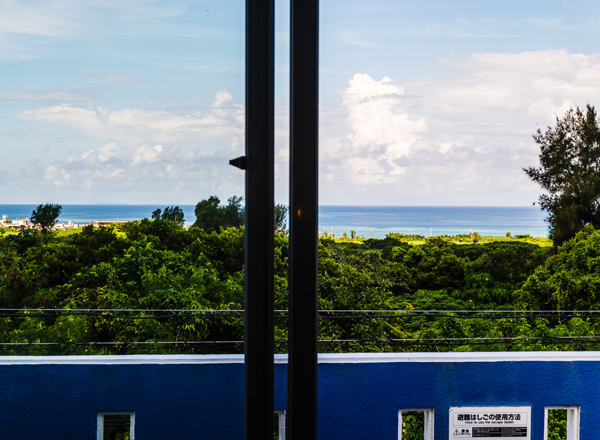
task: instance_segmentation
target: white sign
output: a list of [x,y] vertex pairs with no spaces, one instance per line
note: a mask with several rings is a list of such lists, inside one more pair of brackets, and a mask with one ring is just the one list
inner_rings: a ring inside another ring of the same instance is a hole
[[496,438],[511,438],[523,440],[531,440],[531,407],[519,406],[514,407],[451,407],[449,411],[449,440],[460,440],[478,438],[482,440]]

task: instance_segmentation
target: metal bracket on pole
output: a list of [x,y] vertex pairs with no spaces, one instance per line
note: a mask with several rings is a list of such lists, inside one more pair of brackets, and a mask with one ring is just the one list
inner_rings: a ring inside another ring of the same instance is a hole
[[246,156],[242,156],[237,158],[229,160],[229,164],[242,170],[246,170],[247,168],[247,160]]

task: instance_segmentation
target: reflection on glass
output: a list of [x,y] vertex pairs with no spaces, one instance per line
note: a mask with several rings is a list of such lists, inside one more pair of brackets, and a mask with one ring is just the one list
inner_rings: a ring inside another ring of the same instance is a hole
[[424,440],[425,436],[424,432],[425,426],[425,416],[424,411],[402,411],[402,437],[401,435],[402,440]]
[[103,440],[130,440],[130,436],[131,422],[129,414],[105,414],[103,417]]
[[553,409],[548,411],[547,440],[567,440],[567,409]]

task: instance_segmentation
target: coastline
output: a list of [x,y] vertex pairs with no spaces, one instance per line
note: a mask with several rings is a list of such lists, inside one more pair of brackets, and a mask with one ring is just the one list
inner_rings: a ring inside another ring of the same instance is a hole
[[[362,206],[340,205],[320,205],[319,210],[319,231],[341,237],[344,232],[350,237],[352,231],[367,238],[379,238],[384,238],[387,233],[399,233],[426,236],[452,236],[469,233],[474,230],[483,236],[501,237],[510,231],[512,235],[530,235],[536,237],[548,237],[548,228],[544,221],[546,214],[536,207],[450,206]],[[83,225],[100,221],[122,222],[150,218],[153,210],[164,205],[80,205],[64,205],[57,223],[76,223]],[[12,205],[0,205],[0,216],[7,215],[9,219],[26,219],[37,205],[33,204]],[[195,220],[194,205],[179,205],[184,212],[187,226],[191,226]]]

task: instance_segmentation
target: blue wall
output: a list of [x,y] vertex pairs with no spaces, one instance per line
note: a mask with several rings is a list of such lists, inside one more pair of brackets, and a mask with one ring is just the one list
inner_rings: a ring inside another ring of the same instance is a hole
[[[243,359],[238,356],[91,356],[87,357],[0,357],[0,439],[96,439],[96,414],[101,411],[135,411],[135,439],[243,439]],[[398,439],[398,409],[435,407],[435,439],[448,439],[448,412],[450,407],[467,406],[532,406],[532,439],[543,440],[544,406],[581,405],[581,439],[599,438],[600,414],[600,355],[595,353],[516,353],[464,354],[322,355],[319,366],[319,439]],[[275,407],[286,408],[286,359],[279,357],[275,367]]]

